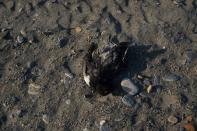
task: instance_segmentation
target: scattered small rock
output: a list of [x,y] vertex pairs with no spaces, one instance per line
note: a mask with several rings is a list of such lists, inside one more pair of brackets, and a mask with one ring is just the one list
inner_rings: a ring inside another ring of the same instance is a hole
[[33,95],[38,95],[40,92],[41,86],[31,83],[30,85],[29,83],[28,94]]
[[138,79],[142,80],[144,77],[143,76],[138,74],[137,77]]
[[188,101],[187,95],[186,97],[184,94],[181,94],[180,96],[180,100],[181,104],[186,104]]
[[28,35],[27,34],[25,29],[23,29],[19,32],[24,36]]
[[69,71],[70,70],[65,68],[65,76],[71,79],[75,78],[74,77],[74,74]]
[[37,39],[35,34],[34,33],[30,33],[27,37],[28,37],[28,42],[31,43],[37,43],[38,41],[38,39]]
[[100,121],[100,124],[99,131],[109,131],[109,129],[107,125],[106,126],[106,122],[107,121],[104,120]]
[[66,104],[69,105],[70,105],[71,101],[69,98],[67,101],[66,99]]
[[174,74],[169,74],[165,76],[164,75],[163,80],[168,82],[172,82],[180,80],[180,77]]
[[168,117],[168,122],[173,123],[171,124],[176,124],[178,121],[178,119],[174,116],[172,115]]
[[137,86],[133,84],[131,80],[127,78],[126,78],[122,80],[121,83],[122,89],[126,92],[131,95],[136,95],[137,94],[139,90]]
[[45,113],[42,117],[42,119],[45,124],[49,124],[49,116],[46,114]]
[[37,65],[36,61],[28,61],[27,64],[27,68],[31,69],[32,68],[36,66]]
[[149,93],[153,90],[153,86],[151,85],[150,84],[147,88],[147,93]]
[[125,95],[124,97],[123,95],[122,101],[124,104],[130,107],[134,107],[136,102],[135,101],[131,95]]
[[77,33],[81,32],[83,30],[79,27],[76,27],[75,30]]
[[25,38],[21,35],[18,35],[17,38],[17,43],[21,44],[25,42]]
[[63,48],[68,42],[68,38],[62,38],[60,39],[59,40],[59,44],[60,48]]

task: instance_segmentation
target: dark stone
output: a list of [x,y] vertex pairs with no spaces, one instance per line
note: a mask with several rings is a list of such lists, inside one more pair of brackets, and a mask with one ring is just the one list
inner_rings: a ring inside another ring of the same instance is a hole
[[160,62],[163,66],[167,61],[167,59],[163,58],[160,60]]
[[37,122],[36,129],[36,131],[45,131],[45,127],[43,122]]
[[0,115],[0,127],[4,124],[5,124],[7,120],[7,116],[6,115],[2,115],[1,117]]
[[68,38],[62,38],[59,40],[59,44],[60,48],[63,48],[68,42]]
[[180,97],[181,101],[181,104],[186,104],[188,102],[188,98],[183,94],[180,95],[181,99]]
[[186,40],[186,35],[182,32],[178,32],[174,34],[174,40],[173,38],[174,43],[177,43],[183,41],[185,38]]

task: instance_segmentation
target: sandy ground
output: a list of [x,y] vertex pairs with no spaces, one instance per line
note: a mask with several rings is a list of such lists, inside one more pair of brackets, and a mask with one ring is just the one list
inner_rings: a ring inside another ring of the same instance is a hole
[[[8,131],[104,131],[193,131],[197,123],[197,46],[197,0],[0,0],[0,100],[0,130]],[[87,98],[88,87],[83,80],[82,71],[83,56],[86,54],[89,46],[93,42],[101,46],[110,43],[128,42],[135,47],[129,58],[130,66],[124,76],[129,78],[136,84],[139,89],[139,93],[132,98],[135,102],[132,107],[125,105],[121,100],[123,96],[112,94],[105,96],[101,96],[96,94],[91,98]],[[147,92],[147,87],[151,85],[153,89]]]

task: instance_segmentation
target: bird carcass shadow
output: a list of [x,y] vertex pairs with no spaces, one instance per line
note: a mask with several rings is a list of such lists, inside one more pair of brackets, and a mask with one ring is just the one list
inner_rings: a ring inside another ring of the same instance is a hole
[[[140,44],[142,45],[133,45],[128,48],[127,54],[124,59],[125,60],[123,65],[120,67],[118,72],[116,76],[114,76],[113,82],[114,90],[111,92],[115,95],[123,95],[124,93],[120,85],[122,79],[127,78],[131,78],[136,74],[140,74],[140,72],[144,71],[147,67],[147,63],[151,61],[157,57],[158,56],[164,53],[166,51],[163,49],[158,49],[158,47],[154,47],[151,45],[144,45]],[[135,83],[139,88],[141,90],[143,89],[142,85]]]

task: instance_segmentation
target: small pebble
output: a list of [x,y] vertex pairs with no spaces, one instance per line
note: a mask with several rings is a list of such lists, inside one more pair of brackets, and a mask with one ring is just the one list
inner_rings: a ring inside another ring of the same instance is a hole
[[31,34],[30,32],[27,36],[28,40],[28,42],[32,44],[32,43],[36,43],[39,42],[39,41],[36,36],[32,31]]
[[76,27],[75,30],[77,33],[81,32],[83,30],[79,27]]
[[181,104],[186,104],[188,101],[187,95],[186,97],[184,94],[181,94],[180,96],[180,100]]
[[150,93],[152,91],[153,87],[154,86],[150,85],[147,87],[147,93]]
[[69,98],[67,101],[66,99],[66,104],[69,105],[70,105],[71,101]]
[[28,94],[33,95],[38,95],[40,91],[41,87],[38,85],[31,83],[30,85],[29,83]]
[[44,114],[42,117],[42,119],[45,124],[49,124],[49,119],[48,115]]
[[134,107],[136,102],[135,101],[131,95],[125,95],[124,97],[123,95],[122,101],[124,104],[130,107]]
[[25,39],[22,35],[18,35],[17,38],[17,43],[21,44],[22,43],[26,40]]
[[24,36],[28,35],[27,34],[25,30],[26,29],[23,29],[19,32]]
[[109,131],[109,129],[106,124],[106,122],[107,121],[103,120],[99,122],[101,123],[100,124],[99,131]]
[[137,78],[141,80],[143,79],[143,76],[139,75],[137,75]]
[[75,78],[74,77],[74,75],[67,69],[65,69],[65,76],[71,79]]
[[176,124],[178,121],[178,119],[174,116],[172,115],[168,117],[168,122],[173,123],[171,124]]
[[136,95],[137,94],[139,90],[137,86],[133,84],[131,80],[127,78],[126,78],[122,80],[121,83],[122,89],[126,92],[131,95]]
[[163,80],[168,82],[172,82],[180,80],[180,77],[174,74],[170,74],[165,76],[164,75]]

